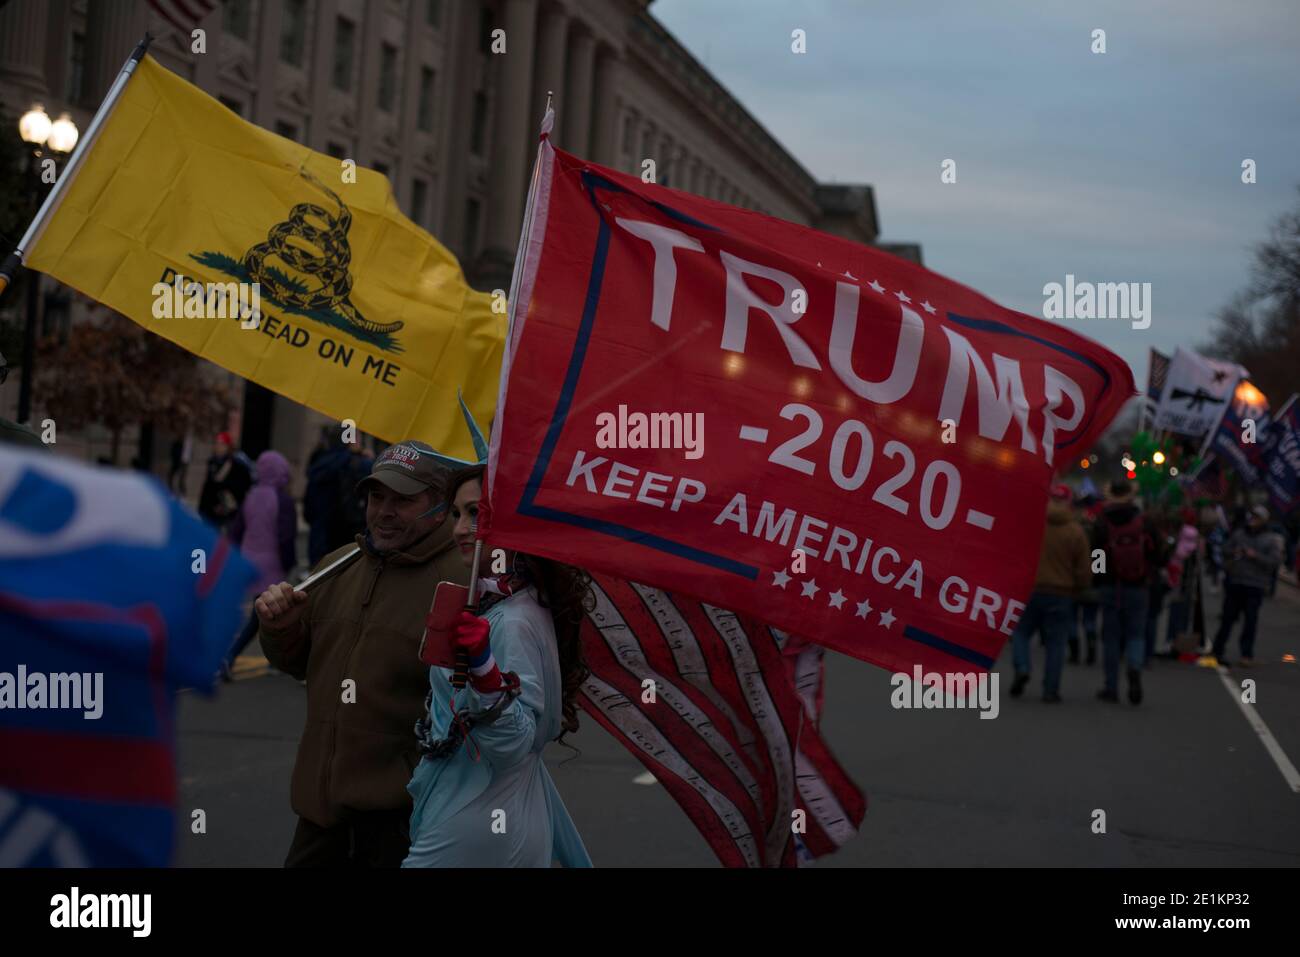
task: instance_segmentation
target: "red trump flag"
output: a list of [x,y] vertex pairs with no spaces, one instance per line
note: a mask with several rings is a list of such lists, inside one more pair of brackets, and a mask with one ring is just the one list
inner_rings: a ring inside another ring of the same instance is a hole
[[640,181],[557,150],[543,139],[511,303],[512,321],[489,460],[490,541],[692,596],[749,616],[892,670],[975,671],[991,667],[1032,590],[1052,473],[1088,448],[1135,390],[1127,363],[1097,344],[1058,325],[1002,308],[978,293],[907,261],[811,229]]

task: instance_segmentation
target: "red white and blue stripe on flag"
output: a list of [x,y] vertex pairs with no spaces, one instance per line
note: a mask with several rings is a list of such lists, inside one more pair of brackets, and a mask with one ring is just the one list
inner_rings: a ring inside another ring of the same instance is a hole
[[[88,466],[38,452],[0,447],[0,689],[0,866],[155,866],[170,863],[176,790],[173,735],[174,691],[181,686],[208,688],[239,624],[241,602],[257,571],[213,529],[169,497],[158,482],[133,474]],[[55,675],[73,676],[102,674],[97,715],[32,691]]]
[[599,574],[592,581],[597,604],[583,625],[583,648],[591,674],[583,687],[582,706],[635,755],[681,806],[725,866],[792,866],[834,851],[855,836],[866,809],[866,798],[835,759],[816,729],[821,697],[821,647],[792,641],[776,629],[698,601]]

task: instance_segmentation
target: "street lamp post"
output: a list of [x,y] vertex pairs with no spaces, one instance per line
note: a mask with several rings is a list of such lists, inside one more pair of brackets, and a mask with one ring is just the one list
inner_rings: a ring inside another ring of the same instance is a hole
[[[33,148],[28,154],[26,173],[30,177],[37,172],[36,162],[42,148],[48,146],[53,153],[69,154],[75,146],[79,135],[76,125],[65,112],[58,120],[52,122],[41,105],[37,104],[19,119],[19,131],[21,138]],[[28,423],[30,414],[40,274],[29,270],[29,282],[22,354],[22,364],[17,415],[17,422]],[[39,209],[46,190],[38,190],[34,212]]]

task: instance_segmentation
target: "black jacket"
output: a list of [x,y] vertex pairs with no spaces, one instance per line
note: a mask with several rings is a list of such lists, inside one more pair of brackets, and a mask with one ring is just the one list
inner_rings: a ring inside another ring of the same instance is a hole
[[[1103,549],[1106,555],[1105,572],[1094,572],[1094,586],[1099,587],[1115,584],[1112,556],[1110,549],[1110,537],[1113,529],[1122,527],[1132,521],[1141,511],[1134,503],[1117,502],[1106,506],[1094,524],[1092,534],[1092,549]],[[1149,585],[1159,580],[1158,575],[1161,566],[1162,542],[1155,524],[1148,518],[1144,517],[1142,525],[1148,539],[1144,553],[1147,573],[1145,583]]]

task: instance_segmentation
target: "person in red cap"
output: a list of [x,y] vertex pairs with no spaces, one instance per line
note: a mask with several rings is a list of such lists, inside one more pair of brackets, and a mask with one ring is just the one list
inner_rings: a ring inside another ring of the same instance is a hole
[[1072,492],[1068,486],[1058,485],[1051,490],[1047,511],[1047,520],[1034,589],[1016,627],[1012,641],[1015,676],[1010,692],[1012,698],[1021,696],[1030,678],[1031,667],[1030,648],[1033,635],[1041,629],[1045,640],[1047,657],[1043,688],[1043,700],[1052,704],[1060,701],[1060,682],[1066,644],[1074,617],[1074,602],[1091,584],[1088,540],[1072,509]]
[[198,508],[200,516],[212,524],[221,527],[232,520],[237,514],[252,483],[252,474],[235,453],[231,436],[225,431],[216,436],[213,453],[208,462],[204,484],[201,490]]

